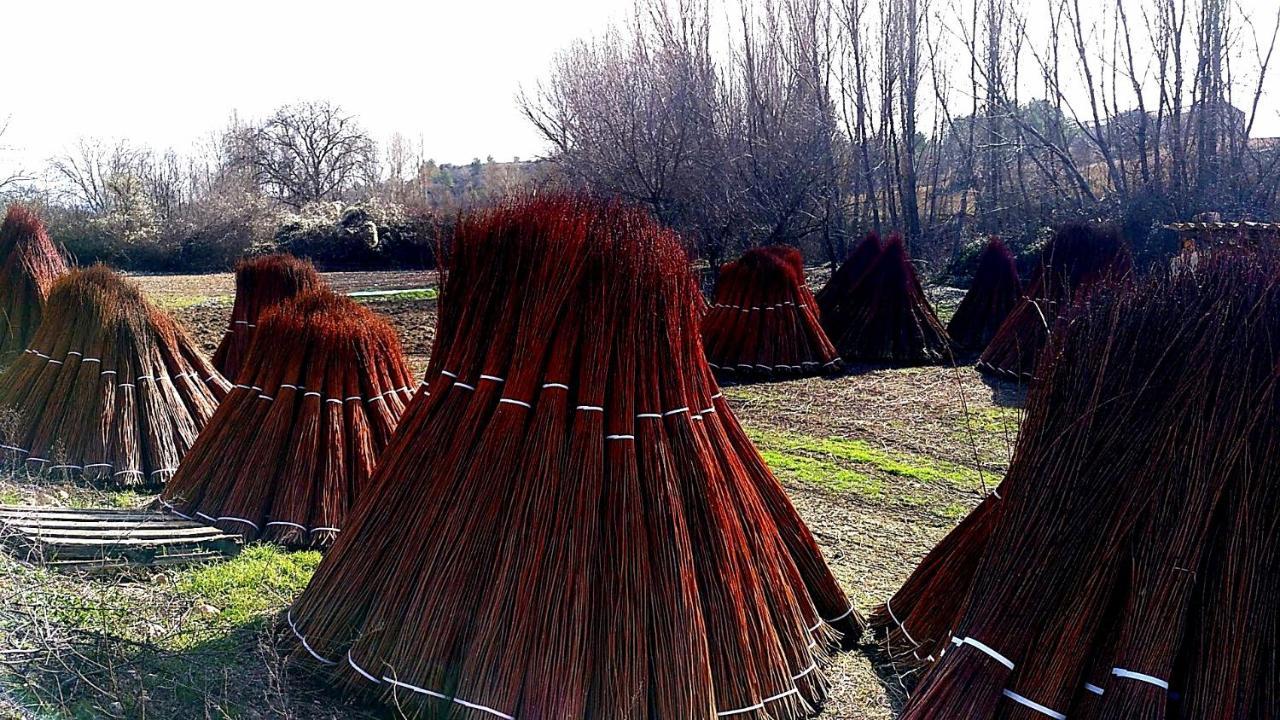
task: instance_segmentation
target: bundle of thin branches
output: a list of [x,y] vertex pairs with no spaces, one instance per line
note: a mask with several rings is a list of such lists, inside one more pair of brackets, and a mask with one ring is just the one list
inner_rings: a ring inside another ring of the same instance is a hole
[[328,547],[341,530],[350,508],[367,489],[378,457],[387,445],[415,387],[395,329],[384,318],[347,298],[322,289],[303,293],[266,311],[259,319],[257,337],[246,355],[242,382],[234,386],[164,490],[160,504],[175,514],[208,522],[252,540],[260,537],[292,547]]
[[930,305],[908,256],[901,236],[894,235],[852,288],[842,298],[839,309],[824,316],[824,327],[842,357],[847,361],[914,365],[943,363],[951,358],[950,341],[944,328]]
[[238,262],[235,269],[236,293],[229,325],[213,357],[213,363],[225,377],[237,382],[240,370],[246,366],[245,357],[252,343],[260,317],[267,310],[296,295],[325,287],[311,262],[286,254],[273,254],[245,259]]
[[782,246],[751,249],[737,260],[721,268],[715,299],[703,317],[702,337],[709,366],[723,376],[741,380],[793,377],[838,372],[843,364],[820,325],[816,303],[805,281],[802,255],[794,248]]
[[1274,717],[1276,612],[1277,516],[1274,488],[1280,480],[1280,399],[1276,390],[1280,377],[1280,265],[1254,256],[1224,255],[1204,261],[1195,272],[1155,278],[1138,286],[1112,281],[1066,311],[1046,348],[1011,468],[1000,490],[1000,508],[972,578],[956,586],[960,601],[931,595],[950,615],[951,646],[923,676],[903,713],[903,718],[1060,718]]
[[3,448],[10,457],[25,462],[28,472],[54,471],[119,485],[155,485],[169,478],[230,387],[197,350],[191,339],[169,316],[149,305],[138,288],[103,266],[97,266],[64,274],[52,287],[41,323],[28,347],[0,377],[0,407],[10,408],[12,419],[3,430]]
[[326,665],[343,684],[373,692],[411,717],[503,718],[796,718],[806,716],[826,695],[820,665],[838,628],[851,628],[855,617],[807,531],[724,404],[701,349],[698,293],[677,238],[640,210],[578,197],[546,196],[515,201],[459,223],[442,295],[438,339],[426,380],[381,459],[372,486],[286,619],[299,640],[298,655]]
[[823,327],[843,326],[843,318],[854,309],[851,292],[883,250],[881,239],[877,233],[872,230],[849,253],[844,261],[832,274],[825,285],[816,293],[815,298],[820,311],[821,323]]
[[988,345],[1005,319],[1018,303],[1021,296],[1021,286],[1014,256],[1000,238],[992,236],[977,259],[977,266],[970,288],[956,310],[946,329],[958,351],[966,353],[979,353]]
[[1045,346],[1055,319],[1065,306],[1085,298],[1098,285],[1128,277],[1132,270],[1131,254],[1114,226],[1082,223],[1068,223],[1058,229],[1043,250],[1025,294],[1008,314],[982,352],[977,365],[979,371],[1016,379],[1032,377],[1041,351]]
[[0,230],[0,257],[4,258],[0,270],[0,358],[6,358],[24,349],[41,321],[45,302],[55,279],[67,271],[67,261],[50,239],[42,221],[34,211],[22,205],[14,204],[9,207]]

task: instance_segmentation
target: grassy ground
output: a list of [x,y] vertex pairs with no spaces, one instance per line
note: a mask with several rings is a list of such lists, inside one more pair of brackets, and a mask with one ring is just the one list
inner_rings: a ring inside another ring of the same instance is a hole
[[[268,545],[253,545],[232,561],[129,578],[99,579],[57,576],[0,555],[0,720],[9,717],[92,718],[383,718],[379,711],[347,705],[314,682],[294,676],[303,670],[277,655],[274,618],[305,585],[320,556],[315,552],[288,553]],[[858,369],[845,377],[729,387],[725,394],[816,535],[833,569],[858,606],[866,611],[892,593],[926,551],[960,519],[1004,473],[1018,427],[1019,388],[985,381],[970,368]],[[145,290],[184,322],[204,348],[213,350],[230,313],[231,277],[140,277]],[[827,669],[832,698],[819,717],[830,720],[891,719],[900,698],[892,683],[881,682],[865,649],[839,655]],[[152,496],[41,482],[0,476],[0,503],[139,507]],[[431,343],[435,296],[422,292],[361,297],[398,327],[417,372],[423,371]],[[342,274],[333,277],[343,291],[432,288],[435,278],[420,274]]]

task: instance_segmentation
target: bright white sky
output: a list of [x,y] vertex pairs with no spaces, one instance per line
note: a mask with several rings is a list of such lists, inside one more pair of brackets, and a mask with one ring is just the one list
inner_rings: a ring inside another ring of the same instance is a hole
[[[46,159],[73,146],[79,137],[126,138],[139,144],[182,151],[225,125],[234,111],[247,118],[261,117],[278,105],[304,99],[331,99],[357,116],[379,141],[398,131],[413,139],[422,138],[426,155],[443,162],[463,163],[490,155],[501,160],[539,155],[547,149],[516,108],[515,95],[544,76],[555,53],[576,39],[600,33],[610,21],[626,19],[632,0],[221,0],[214,2],[123,0],[42,0],[7,3],[2,57],[6,60],[0,116],[12,118],[0,157],[0,171],[18,165],[38,171]],[[1280,135],[1280,57],[1268,83],[1272,88],[1254,135]],[[1274,0],[1241,0],[1264,25],[1274,17]]]

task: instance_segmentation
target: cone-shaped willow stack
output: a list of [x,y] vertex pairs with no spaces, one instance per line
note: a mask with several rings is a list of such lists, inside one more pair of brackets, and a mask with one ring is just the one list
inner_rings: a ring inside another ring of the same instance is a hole
[[968,291],[956,310],[948,326],[948,333],[957,349],[965,353],[979,353],[987,346],[1004,320],[1017,304],[1021,296],[1021,286],[1014,257],[1002,240],[993,235],[977,258],[977,267]]
[[1172,718],[1275,718],[1280,675],[1276,654],[1280,594],[1280,360],[1280,265],[1256,257],[1223,255],[1203,259],[1196,271],[1151,279],[1138,286],[1110,282],[1064,312],[1040,362],[1012,464],[999,494],[982,505],[991,525],[971,573],[941,571],[957,580],[952,598],[936,592],[918,595],[918,602],[944,600],[949,618],[930,621],[935,629],[948,628],[947,650],[923,675],[902,716],[905,720],[945,718],[1081,718],[1141,720]]
[[53,244],[40,218],[29,208],[16,204],[10,206],[0,229],[0,257],[4,257],[0,270],[0,358],[9,357],[25,348],[40,323],[47,296],[56,278],[67,272],[67,264],[63,256]]
[[324,664],[339,680],[375,693],[411,717],[492,718],[799,718],[823,700],[826,688],[819,665],[836,629],[856,631],[855,616],[804,525],[721,399],[700,347],[698,294],[677,238],[641,211],[577,198],[547,197],[518,201],[459,223],[428,378],[379,464],[373,485],[286,619],[299,640],[298,655]]
[[737,260],[725,265],[721,270],[714,303],[710,305],[702,323],[702,338],[708,361],[712,368],[725,377],[743,380],[791,377],[836,372],[842,367],[839,357],[820,325],[816,303],[805,281],[802,255],[794,247],[772,246],[750,250]]
[[851,292],[882,252],[883,246],[879,235],[873,231],[867,234],[861,242],[851,250],[843,263],[832,274],[826,283],[815,296],[820,313],[822,327],[832,327],[839,326],[844,322],[844,318],[854,309],[851,303],[854,299]]
[[213,363],[224,376],[233,381],[237,381],[261,316],[265,311],[294,296],[308,291],[323,288],[324,284],[310,262],[287,254],[275,254],[245,259],[236,264],[236,294],[228,327],[213,357]]
[[259,317],[257,338],[246,355],[241,380],[222,403],[166,488],[160,502],[171,512],[203,520],[251,539],[260,537],[293,547],[325,547],[340,533],[350,508],[367,489],[377,458],[388,443],[413,390],[412,376],[395,331],[387,320],[351,300],[326,290],[315,290],[280,303]]
[[983,372],[1013,378],[1028,378],[1034,373],[1036,361],[1047,340],[1055,319],[1065,306],[1084,298],[1100,283],[1128,276],[1132,268],[1131,255],[1114,227],[1071,222],[1060,228],[1044,249],[1024,297],[1010,312],[982,353],[976,367]]
[[3,430],[3,449],[16,460],[25,461],[29,471],[50,470],[78,474],[91,481],[128,485],[154,485],[168,480],[230,386],[207,362],[184,331],[167,315],[148,304],[137,287],[103,266],[66,273],[53,284],[41,323],[28,347],[0,377],[0,405],[13,415]]
[[901,236],[895,235],[843,298],[835,312],[824,315],[824,328],[845,361],[911,365],[936,364],[950,360],[950,342],[945,329],[931,307],[906,252]]

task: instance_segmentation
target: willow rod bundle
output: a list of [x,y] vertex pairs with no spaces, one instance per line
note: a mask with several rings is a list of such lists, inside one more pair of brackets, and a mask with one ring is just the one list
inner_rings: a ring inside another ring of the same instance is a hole
[[819,555],[816,545],[760,459],[742,435],[702,355],[699,327],[700,298],[677,238],[639,210],[577,197],[553,196],[512,202],[463,222],[457,227],[426,388],[416,396],[379,464],[372,487],[286,618],[299,643],[296,654],[325,666],[343,684],[375,694],[411,717],[495,718],[796,718],[806,716],[826,695],[820,665],[839,629],[856,630],[855,615]]
[[772,378],[830,373],[840,370],[841,362],[820,324],[815,300],[805,281],[803,259],[798,250],[783,245],[749,250],[741,258],[724,266],[721,270],[714,303],[710,305],[702,323],[702,339],[708,361],[714,371],[737,379]]
[[901,236],[895,235],[843,298],[838,310],[824,316],[824,327],[843,358],[850,362],[878,362],[912,365],[941,363],[950,359],[950,341],[944,328],[931,307],[908,257]]
[[160,484],[170,477],[230,386],[204,358],[184,331],[167,315],[148,304],[137,287],[101,265],[65,274],[53,284],[41,323],[28,347],[0,377],[0,406],[13,410],[13,422],[3,430],[3,445],[9,456],[25,463],[29,471],[51,471],[83,475],[87,480],[126,485]]
[[236,294],[228,327],[213,357],[213,363],[225,377],[237,382],[241,368],[246,366],[246,355],[252,343],[260,318],[265,311],[296,295],[325,287],[311,262],[286,254],[274,254],[244,259],[237,263],[235,270]]
[[821,324],[825,327],[838,326],[844,323],[843,318],[854,309],[851,292],[879,256],[883,248],[879,235],[873,231],[867,234],[849,253],[845,260],[832,274],[828,281],[814,296],[820,311]]
[[1272,494],[1280,479],[1280,349],[1280,264],[1254,256],[1225,255],[1205,260],[1195,272],[1157,277],[1136,287],[1122,282],[1105,285],[1065,312],[1045,351],[1009,473],[1000,490],[999,510],[972,578],[956,584],[959,601],[931,593],[952,635],[949,648],[922,677],[902,718],[1072,718],[1275,717],[1274,690],[1280,683],[1275,657],[1277,537],[1280,514]]
[[4,263],[0,267],[0,357],[7,357],[24,349],[41,321],[47,296],[55,279],[67,271],[67,262],[50,239],[43,223],[33,210],[15,203],[9,207],[0,230],[0,254]]
[[1017,304],[1022,293],[1014,256],[1000,238],[992,236],[977,259],[977,267],[970,287],[955,312],[947,327],[948,333],[958,350],[968,353],[980,353],[993,338],[1001,324]]
[[160,501],[167,509],[188,518],[197,518],[250,539],[261,537],[289,546],[323,547],[331,544],[342,528],[350,507],[367,491],[376,460],[388,443],[413,390],[413,381],[398,338],[387,320],[353,301],[324,289],[306,292],[269,309],[259,318],[257,336],[246,355],[241,380],[222,403],[165,489]]
[[1132,269],[1132,260],[1128,250],[1114,227],[1070,222],[1059,228],[1041,253],[1040,259],[1024,296],[1008,314],[980,356],[977,366],[983,372],[1013,378],[1028,378],[1033,373],[1036,361],[1045,345],[1055,319],[1065,306],[1076,300],[1082,300],[1099,284],[1126,277]]

